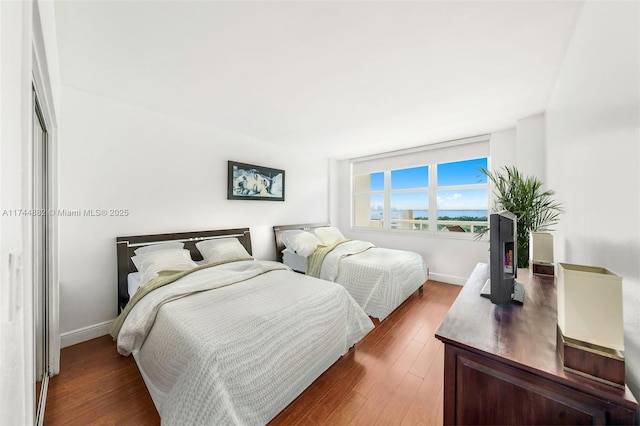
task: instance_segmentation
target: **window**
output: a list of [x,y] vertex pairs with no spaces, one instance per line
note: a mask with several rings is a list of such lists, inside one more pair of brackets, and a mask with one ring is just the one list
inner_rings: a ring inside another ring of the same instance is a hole
[[428,230],[428,223],[429,197],[428,193],[429,171],[429,166],[420,166],[418,167],[390,170],[390,207],[391,211],[390,226],[393,229],[420,230]]
[[437,164],[437,227],[438,231],[470,232],[474,233],[486,229],[488,218],[488,183],[487,176],[481,172],[480,168],[487,168],[487,157],[483,158]]
[[354,209],[356,213],[354,223],[356,227],[388,228],[410,230],[428,230],[429,196],[428,192],[429,170],[428,166],[417,167],[365,174],[354,177]]
[[352,161],[353,194],[353,223],[355,227],[375,228],[385,231],[397,230],[430,233],[458,232],[475,233],[487,227],[489,194],[487,177],[479,169],[488,167],[488,137],[468,141],[436,148],[413,150]]

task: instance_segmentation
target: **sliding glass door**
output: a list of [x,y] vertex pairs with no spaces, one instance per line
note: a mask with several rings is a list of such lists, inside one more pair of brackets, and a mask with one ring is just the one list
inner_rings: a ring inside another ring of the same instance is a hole
[[49,294],[49,254],[48,227],[49,219],[47,213],[50,205],[49,200],[49,164],[48,133],[35,89],[32,89],[33,105],[32,126],[33,174],[33,216],[33,282],[34,342],[35,402],[35,414],[36,424],[42,424],[44,413],[49,374],[49,327],[48,316]]

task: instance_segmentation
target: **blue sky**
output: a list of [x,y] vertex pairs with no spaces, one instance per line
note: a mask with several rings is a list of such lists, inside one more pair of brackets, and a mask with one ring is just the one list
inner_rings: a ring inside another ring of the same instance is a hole
[[487,167],[487,158],[478,159],[447,163],[438,165],[438,180],[437,184],[440,186],[487,183],[487,176],[480,171],[480,167]]
[[[487,183],[487,177],[480,171],[480,167],[487,167],[487,158],[475,159],[437,165],[437,186],[463,185]],[[480,210],[487,209],[488,197],[488,189],[465,189],[463,190],[444,190],[438,191],[437,205],[439,210]],[[391,181],[392,189],[426,188],[429,184],[429,173],[428,166],[422,166],[413,168],[391,171]],[[424,192],[412,193],[392,194],[392,208],[402,210],[426,210],[428,206],[428,199]],[[371,174],[371,191],[384,190],[384,172]],[[372,209],[382,205],[383,197],[373,196],[371,200]]]

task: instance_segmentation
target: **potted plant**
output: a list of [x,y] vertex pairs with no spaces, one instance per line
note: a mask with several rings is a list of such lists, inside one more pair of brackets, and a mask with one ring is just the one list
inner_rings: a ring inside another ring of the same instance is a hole
[[[563,211],[561,204],[553,200],[554,190],[543,190],[543,182],[533,176],[525,176],[514,166],[506,166],[496,171],[492,172],[485,168],[481,168],[481,172],[485,174],[494,185],[494,211],[508,210],[517,216],[517,260],[519,267],[529,267],[529,233],[547,230],[558,222],[559,216]],[[479,238],[489,230],[485,229],[477,234]]]

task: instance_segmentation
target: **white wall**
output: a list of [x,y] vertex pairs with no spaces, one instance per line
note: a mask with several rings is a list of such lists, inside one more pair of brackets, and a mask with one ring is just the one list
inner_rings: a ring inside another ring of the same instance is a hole
[[[115,237],[120,236],[250,226],[252,234],[253,255],[261,259],[275,259],[275,247],[272,226],[291,223],[328,221],[328,187],[329,163],[327,159],[307,157],[281,147],[222,132],[204,125],[170,117],[156,112],[63,86],[60,125],[60,209],[128,209],[129,215],[125,217],[60,217],[60,327],[64,346],[105,333],[106,327],[88,330],[81,329],[109,322],[116,316],[116,266]],[[285,170],[285,201],[239,201],[226,199],[228,159]]]
[[546,175],[545,118],[544,112],[519,119],[514,123],[515,127],[491,133],[490,154],[490,170],[499,170],[506,166],[516,166],[524,175],[537,177],[544,182]]
[[492,170],[497,170],[507,166],[512,166],[516,164],[516,128],[511,128],[491,133],[490,146],[490,161],[489,168]]
[[585,2],[581,15],[546,111],[547,173],[549,187],[555,189],[566,210],[557,228],[554,248],[557,261],[605,267],[623,276],[625,336],[625,353],[627,369],[627,380],[636,397],[640,396],[640,133],[639,75],[640,32],[639,28],[640,2]]
[[517,142],[516,153],[516,164],[520,172],[527,176],[534,176],[544,182],[546,174],[545,143],[545,119],[543,113],[519,119],[516,124],[516,138]]

